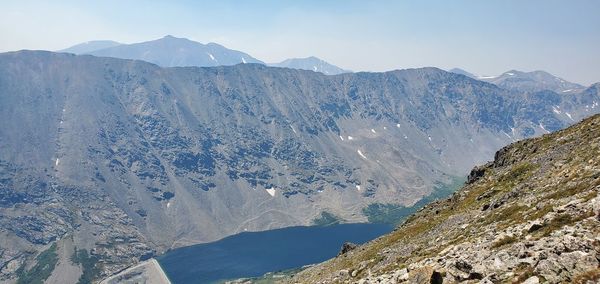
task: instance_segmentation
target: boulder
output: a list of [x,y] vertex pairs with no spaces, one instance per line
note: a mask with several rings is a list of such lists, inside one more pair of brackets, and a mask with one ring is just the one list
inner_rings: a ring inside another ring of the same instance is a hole
[[339,253],[338,252],[338,256],[340,256],[350,251],[355,249],[357,246],[356,244],[349,242],[345,242],[342,246]]

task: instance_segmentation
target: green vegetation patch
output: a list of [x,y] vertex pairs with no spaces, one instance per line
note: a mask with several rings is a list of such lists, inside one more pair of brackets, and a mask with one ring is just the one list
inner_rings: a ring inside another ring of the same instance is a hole
[[529,178],[533,173],[533,172],[539,168],[539,165],[534,164],[527,162],[523,162],[516,165],[511,168],[510,171],[505,174],[499,178],[497,185],[504,188],[509,189],[513,187],[517,184],[522,182]]
[[465,178],[460,178],[453,178],[451,182],[447,184],[440,183],[435,186],[433,192],[429,195],[423,198],[413,205],[409,207],[405,207],[401,205],[376,203],[369,205],[362,210],[364,215],[367,216],[369,222],[373,223],[390,224],[395,226],[401,223],[409,216],[426,205],[434,201],[446,198],[460,188],[464,184]]
[[78,281],[77,284],[83,284],[92,283],[95,277],[100,273],[100,269],[97,267],[98,257],[88,254],[87,250],[83,249],[76,249],[74,253],[71,258],[71,261],[75,264],[81,264],[83,272]]
[[326,211],[323,211],[320,216],[320,217],[313,219],[312,223],[316,226],[327,226],[339,224],[341,223],[341,218],[330,213]]
[[38,255],[36,259],[37,262],[36,265],[26,272],[24,264],[17,272],[18,277],[17,284],[41,284],[50,276],[56,265],[58,261],[58,256],[56,252],[57,244],[52,244],[49,248]]

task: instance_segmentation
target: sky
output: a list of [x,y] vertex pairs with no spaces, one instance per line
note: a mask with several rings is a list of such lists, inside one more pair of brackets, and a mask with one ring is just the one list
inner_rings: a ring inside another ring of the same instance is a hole
[[0,0],[0,52],[28,49],[59,50],[89,40],[114,40],[125,44],[152,40],[168,35],[188,38],[202,43],[215,42],[230,48],[245,52],[265,62],[278,62],[287,58],[315,56],[346,69],[357,71],[383,71],[431,66],[447,69],[458,67],[479,75],[496,75],[512,69],[524,71],[544,70],[568,80],[586,85],[600,81],[600,1],[594,0],[385,0],[360,1],[352,0],[282,0],[156,1],[116,0],[94,1],[16,1]]

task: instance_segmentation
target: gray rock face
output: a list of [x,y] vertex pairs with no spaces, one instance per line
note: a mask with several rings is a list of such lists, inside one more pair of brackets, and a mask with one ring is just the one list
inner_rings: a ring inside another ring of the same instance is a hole
[[125,44],[112,47],[85,52],[87,54],[98,56],[140,60],[150,62],[165,67],[177,67],[194,66],[205,67],[227,65],[234,65],[244,63],[264,63],[247,54],[239,51],[228,49],[218,44],[214,43],[203,44],[183,38],[178,38],[171,36],[166,36],[160,39],[146,42],[131,44]]
[[285,60],[279,63],[270,64],[269,66],[290,68],[304,70],[309,70],[322,73],[326,75],[335,75],[345,73],[350,73],[353,71],[345,70],[315,57],[308,57],[306,58],[294,58]]
[[246,230],[263,230],[293,225],[307,225],[326,211],[348,222],[366,221],[361,209],[372,203],[411,205],[432,192],[436,184],[449,182],[452,177],[466,174],[473,165],[489,159],[497,148],[525,136],[538,135],[567,126],[573,120],[552,110],[557,106],[575,119],[599,110],[598,87],[567,98],[556,94],[542,95],[516,95],[489,84],[432,68],[406,70],[383,73],[363,73],[329,76],[309,71],[275,68],[254,64],[208,68],[162,68],[145,62],[46,52],[23,51],[0,54],[0,232],[24,251],[28,245],[41,247],[72,233],[77,247],[87,249],[107,264],[105,274],[120,270],[123,266],[173,247],[211,241]]
[[121,45],[121,43],[113,41],[107,40],[97,40],[93,41],[89,41],[84,43],[78,44],[68,48],[57,51],[60,52],[79,54],[84,54],[103,49],[114,47]]

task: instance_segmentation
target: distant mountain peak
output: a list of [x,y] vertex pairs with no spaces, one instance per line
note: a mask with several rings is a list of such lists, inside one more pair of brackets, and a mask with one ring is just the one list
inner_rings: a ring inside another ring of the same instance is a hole
[[163,67],[183,67],[187,66],[208,67],[226,65],[234,65],[242,63],[255,63],[264,64],[263,62],[243,52],[229,49],[221,45],[214,43],[203,44],[186,38],[182,38],[171,35],[167,35],[158,39],[139,43],[127,44],[86,52],[91,55],[127,59],[141,60],[153,63]]
[[480,75],[476,75],[474,74],[459,68],[454,68],[449,70],[449,72],[460,74],[476,79],[494,84],[505,89],[527,92],[533,92],[546,90],[550,90],[559,93],[576,93],[581,91],[585,88],[579,84],[573,83],[542,70],[538,70],[527,72],[512,69],[496,76]]
[[92,41],[87,41],[70,47],[65,49],[60,50],[57,52],[62,52],[78,54],[82,54],[87,53],[98,50],[118,46],[122,44],[116,41],[106,40],[94,40]]
[[345,70],[314,56],[310,56],[303,58],[293,58],[287,59],[279,63],[270,64],[271,66],[278,67],[291,68],[296,69],[309,70],[322,73],[326,75],[333,75],[345,73],[350,73],[353,71]]

